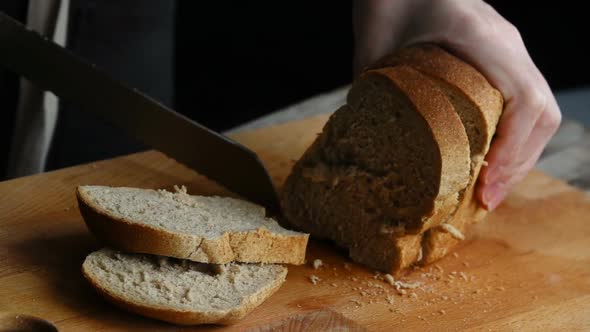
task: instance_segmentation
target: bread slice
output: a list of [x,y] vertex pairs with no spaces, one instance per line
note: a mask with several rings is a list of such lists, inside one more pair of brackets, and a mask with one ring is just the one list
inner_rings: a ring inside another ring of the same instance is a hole
[[[493,87],[480,72],[473,67],[439,47],[431,44],[419,44],[401,50],[394,54],[383,58],[370,68],[384,68],[393,66],[404,65],[410,66],[431,78],[448,97],[461,119],[468,135],[470,145],[471,161],[470,181],[468,186],[462,194],[461,202],[457,210],[447,221],[447,225],[431,229],[425,234],[423,242],[424,250],[423,263],[430,263],[446,255],[461,239],[461,234],[465,233],[469,225],[479,221],[485,217],[486,211],[479,205],[474,197],[475,185],[503,109],[503,99],[501,93]],[[449,233],[448,229],[455,230]]]
[[287,268],[279,265],[267,265],[232,263],[224,265],[212,265],[158,256],[139,254],[127,254],[106,248],[89,254],[82,265],[83,275],[99,293],[109,301],[122,308],[141,315],[177,324],[189,325],[196,324],[229,324],[244,317],[279,289],[287,276]]
[[442,223],[457,207],[460,193],[469,183],[470,163],[469,143],[463,124],[442,90],[426,76],[407,66],[398,66],[369,71],[355,81],[347,97],[347,104],[333,114],[316,140],[294,167],[284,186],[281,198],[285,218],[295,226],[320,238],[329,238],[348,250],[353,260],[383,271],[395,272],[417,259],[420,253],[421,236],[413,236]]
[[186,192],[186,188],[177,188],[175,193],[162,190],[153,190],[133,188],[97,186],[79,186],[76,191],[81,213],[90,231],[100,240],[109,246],[128,252],[143,253],[173,257],[205,263],[223,264],[229,262],[302,264],[305,260],[305,252],[309,235],[282,228],[275,220],[266,217],[264,208],[242,200],[226,197],[189,196]]

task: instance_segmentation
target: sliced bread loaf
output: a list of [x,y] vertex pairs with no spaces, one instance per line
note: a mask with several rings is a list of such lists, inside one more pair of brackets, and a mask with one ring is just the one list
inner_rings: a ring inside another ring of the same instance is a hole
[[470,145],[471,161],[470,181],[466,189],[461,193],[461,201],[457,210],[443,225],[428,230],[424,237],[423,244],[424,248],[423,263],[429,263],[446,255],[460,240],[468,225],[481,220],[487,212],[477,202],[474,197],[475,185],[503,109],[503,99],[501,93],[490,85],[484,76],[475,68],[437,46],[430,44],[419,44],[401,50],[394,54],[383,58],[370,68],[383,68],[401,65],[410,66],[431,78],[448,97],[462,121],[467,133]]
[[397,66],[368,71],[355,81],[348,95],[347,104],[333,114],[316,140],[294,167],[284,186],[281,199],[285,216],[293,225],[320,238],[329,238],[348,250],[353,260],[383,271],[395,272],[415,261],[420,253],[421,236],[413,236],[444,222],[457,208],[460,192],[469,184],[470,158],[468,137],[459,117],[443,91],[426,76],[408,66]]
[[151,255],[123,253],[109,249],[103,249],[89,254],[81,267],[83,274],[95,289],[110,302],[126,310],[145,316],[177,324],[228,324],[240,319],[250,312],[278,290],[286,278],[287,268],[279,265],[266,265],[231,263],[224,265],[212,265]]
[[220,264],[231,262],[304,264],[308,235],[283,228],[275,220],[266,217],[264,208],[242,200],[226,197],[209,197],[188,195],[185,188],[177,188],[174,193],[163,190],[152,190],[133,188],[117,188],[102,186],[79,186],[76,191],[81,213],[90,231],[100,240],[109,246],[128,252],[143,253],[187,259],[198,262]]

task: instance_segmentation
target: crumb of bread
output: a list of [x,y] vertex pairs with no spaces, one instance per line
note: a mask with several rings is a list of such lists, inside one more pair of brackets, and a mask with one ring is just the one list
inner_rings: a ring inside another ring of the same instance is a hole
[[332,180],[332,187],[333,187],[337,186],[339,182],[339,178],[338,177],[334,177]]
[[335,283],[331,283],[332,288],[333,287],[337,287],[337,284]]
[[314,275],[310,275],[312,276],[309,276],[309,278],[312,283],[312,284],[316,285],[321,279],[318,277]]
[[445,224],[440,225],[441,228],[455,238],[459,240],[465,240],[465,236],[456,228],[452,225],[447,223],[443,223]]
[[505,291],[505,287],[500,286],[500,287],[495,288],[500,291]]
[[344,268],[349,271],[351,270],[350,264],[348,263],[344,263]]
[[488,166],[488,163],[485,159],[482,163],[482,166]]
[[447,312],[443,309],[439,310],[439,312],[441,315],[445,315],[446,313]]
[[453,252],[453,257],[458,258],[459,256],[460,255],[456,252]]
[[468,277],[467,276],[464,272],[461,271],[459,274],[465,281],[469,281]]
[[387,295],[386,299],[389,304],[392,305],[394,304],[394,296],[390,295]]
[[174,185],[173,188],[176,193],[182,193],[186,194],[187,193],[187,189],[185,185],[181,185],[180,188],[178,185]]
[[420,282],[414,282],[412,283],[400,281],[395,281],[395,287],[397,288],[410,289],[414,289],[419,287],[423,284]]
[[417,299],[418,297],[419,296],[415,293],[413,291],[410,295],[411,298]]
[[418,256],[416,260],[416,262],[421,262],[423,257],[423,250],[421,246],[418,253]]
[[322,260],[320,259],[315,259],[312,264],[314,269],[316,269],[316,270],[320,268],[323,264]]
[[465,261],[464,263],[463,261],[463,266],[468,267],[471,265],[469,263]]
[[395,282],[395,280],[391,274],[385,274],[384,279],[386,282],[393,286]]

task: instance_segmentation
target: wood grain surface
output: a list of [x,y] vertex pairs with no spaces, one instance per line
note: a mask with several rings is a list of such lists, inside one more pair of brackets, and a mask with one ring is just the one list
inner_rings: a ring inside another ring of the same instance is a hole
[[[180,327],[140,317],[115,308],[98,297],[81,276],[80,267],[85,256],[100,246],[86,230],[76,205],[74,191],[79,184],[95,184],[152,188],[170,188],[175,184],[186,184],[192,194],[228,194],[223,189],[160,153],[151,151],[133,155],[0,183],[0,313],[9,312],[32,315],[50,321],[62,331],[189,331],[193,330],[316,331],[334,330],[417,331],[571,331],[590,330],[590,196],[560,181],[534,171],[515,190],[501,207],[482,223],[455,253],[431,266],[413,270],[402,279],[408,282],[419,282],[420,286],[401,294],[370,271],[350,262],[345,253],[329,244],[311,241],[307,257],[309,262],[320,258],[324,264],[316,270],[310,265],[290,266],[287,280],[278,292],[238,324],[228,327]],[[326,115],[301,121],[237,134],[236,138],[258,152],[280,187],[294,162],[322,128]],[[320,279],[314,286],[309,279],[313,275]]]

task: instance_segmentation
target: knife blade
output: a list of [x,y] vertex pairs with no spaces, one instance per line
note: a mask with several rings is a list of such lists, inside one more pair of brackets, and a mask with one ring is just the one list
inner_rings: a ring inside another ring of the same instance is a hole
[[135,89],[130,88],[65,49],[24,26],[4,13],[0,12],[0,65],[28,79],[39,87],[52,92],[59,97],[79,105],[85,110],[90,110],[109,123],[124,130],[145,144],[154,148],[247,199],[264,206],[272,212],[278,213],[279,205],[275,189],[267,170],[254,152],[227,137],[213,131],[170,109]]

